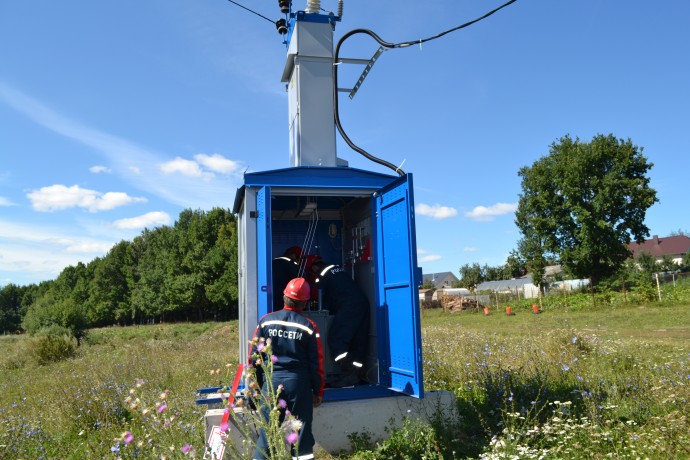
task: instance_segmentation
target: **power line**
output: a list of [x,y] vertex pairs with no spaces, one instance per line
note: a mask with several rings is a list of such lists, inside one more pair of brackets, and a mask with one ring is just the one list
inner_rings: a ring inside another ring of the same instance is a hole
[[229,2],[234,4],[266,20],[275,25],[275,21],[263,15],[244,6],[239,3],[232,0],[228,0]]
[[458,26],[445,31],[438,34],[424,39],[413,41],[402,42],[394,45],[391,47],[397,48],[401,48],[409,46],[416,44],[420,44],[437,39],[445,35],[463,28],[467,27],[480,21],[492,15],[498,11],[504,8],[517,1],[518,0],[510,0],[502,5],[488,12],[482,16],[471,21],[465,23]]
[[[384,48],[402,48],[417,44],[421,44],[441,37],[445,35],[476,23],[492,15],[498,11],[513,3],[518,0],[511,0],[492,10],[480,17],[430,37],[423,39],[398,43],[397,44],[384,41],[372,31],[368,29],[355,29],[347,33],[340,38],[336,46],[334,56],[334,63],[338,64],[340,48],[346,39],[356,34],[364,33],[370,36]],[[354,143],[345,132],[340,120],[338,94],[338,67],[336,64],[334,72],[334,115],[336,127],[346,144],[366,158],[372,161],[387,167],[393,170],[401,176],[405,175],[403,170],[387,161],[374,156]]]

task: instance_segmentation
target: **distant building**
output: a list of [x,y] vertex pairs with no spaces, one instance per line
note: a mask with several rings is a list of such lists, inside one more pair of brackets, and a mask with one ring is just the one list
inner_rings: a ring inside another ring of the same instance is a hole
[[451,288],[453,284],[459,282],[459,279],[451,272],[438,272],[440,273],[424,274],[423,277],[423,284],[430,282],[432,283],[435,289],[442,289]]
[[[534,284],[531,274],[526,275],[518,278],[508,280],[488,281],[480,283],[476,288],[476,292],[488,292],[506,294],[510,293],[522,298],[537,298],[539,295],[539,287]],[[545,282],[543,286],[547,291],[555,289],[570,291],[578,289],[589,285],[589,280],[583,279],[574,279],[559,281],[552,281],[555,276],[562,273],[562,268],[559,264],[545,267]]]
[[660,238],[656,235],[651,239],[639,244],[635,242],[629,243],[628,247],[632,254],[633,258],[637,258],[643,252],[652,256],[659,262],[665,256],[670,256],[676,264],[681,264],[683,256],[690,251],[690,237],[684,236],[672,236]]

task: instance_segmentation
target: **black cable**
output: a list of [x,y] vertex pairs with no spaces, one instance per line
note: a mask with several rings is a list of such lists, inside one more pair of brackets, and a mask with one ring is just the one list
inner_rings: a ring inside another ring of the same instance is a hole
[[268,21],[275,25],[275,21],[265,16],[261,15],[261,14],[246,7],[232,0],[228,0],[229,2],[234,4]]
[[[405,172],[391,163],[370,154],[363,149],[354,144],[347,135],[342,127],[339,116],[338,93],[338,70],[336,64],[334,71],[334,116],[336,127],[348,146],[370,160],[394,170],[401,176],[405,176]],[[334,63],[339,63],[339,51],[341,46],[346,39],[351,36],[360,33],[365,33],[371,36],[384,47],[393,47],[393,44],[385,42],[372,31],[365,29],[355,29],[345,34],[339,41],[335,49],[334,58]]]
[[480,17],[468,22],[440,33],[431,37],[419,40],[414,41],[402,42],[394,45],[395,48],[401,48],[409,46],[416,44],[421,44],[441,37],[445,35],[463,28],[467,27],[488,17],[492,15],[498,11],[504,8],[517,1],[518,0],[511,0],[492,10]]
[[346,39],[356,34],[364,33],[370,36],[382,46],[386,48],[402,48],[417,44],[421,44],[441,37],[447,34],[469,26],[490,16],[505,7],[517,1],[518,0],[511,0],[478,18],[445,31],[431,37],[414,41],[401,42],[396,44],[384,41],[372,31],[367,29],[355,29],[347,33],[340,38],[335,49],[334,58],[335,69],[334,72],[334,116],[337,129],[345,141],[350,147],[370,160],[392,169],[401,176],[405,176],[405,172],[391,163],[379,158],[375,157],[353,143],[344,131],[340,121],[338,95],[338,74],[339,54],[340,48]]

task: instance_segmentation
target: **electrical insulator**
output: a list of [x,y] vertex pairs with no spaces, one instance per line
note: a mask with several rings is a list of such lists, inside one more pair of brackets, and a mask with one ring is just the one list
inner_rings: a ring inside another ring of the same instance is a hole
[[290,0],[278,0],[278,3],[282,13],[285,14],[289,13],[290,9]]
[[305,11],[307,13],[318,13],[320,10],[320,0],[308,0],[307,3],[307,7]]
[[344,2],[343,0],[339,0],[338,3],[338,7],[337,14],[338,18],[342,18],[343,14],[343,6]]
[[276,26],[278,33],[282,35],[287,34],[288,30],[286,20],[282,18],[276,21]]

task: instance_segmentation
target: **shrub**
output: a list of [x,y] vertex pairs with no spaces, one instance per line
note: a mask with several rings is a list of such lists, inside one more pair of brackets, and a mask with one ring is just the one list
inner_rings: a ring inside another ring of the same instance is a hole
[[44,365],[53,362],[59,361],[73,357],[76,352],[76,340],[67,333],[60,333],[60,326],[53,326],[47,330],[40,331],[34,338],[30,339],[27,345],[28,354],[40,365]]

